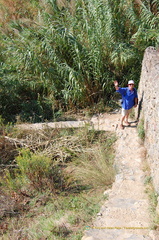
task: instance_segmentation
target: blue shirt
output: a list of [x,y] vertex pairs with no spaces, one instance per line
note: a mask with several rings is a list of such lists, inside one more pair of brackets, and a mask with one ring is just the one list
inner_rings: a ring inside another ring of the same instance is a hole
[[137,92],[135,88],[134,87],[132,92],[128,87],[124,88],[118,88],[120,89],[116,91],[119,92],[122,96],[122,108],[126,110],[128,110],[132,108],[135,104],[135,98],[138,98]]

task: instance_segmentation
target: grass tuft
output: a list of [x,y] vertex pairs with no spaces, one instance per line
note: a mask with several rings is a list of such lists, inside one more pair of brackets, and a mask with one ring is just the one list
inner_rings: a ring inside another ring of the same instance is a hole
[[79,160],[79,164],[76,166],[74,166],[74,172],[75,179],[79,180],[84,184],[90,185],[95,188],[95,187],[104,186],[106,187],[111,185],[114,180],[115,172],[114,168],[113,167],[113,155],[110,154],[108,149],[103,146],[99,144],[96,148],[89,152],[86,152],[81,155]]
[[138,135],[143,142],[145,138],[144,122],[144,121],[142,118],[139,123],[137,128],[138,132]]

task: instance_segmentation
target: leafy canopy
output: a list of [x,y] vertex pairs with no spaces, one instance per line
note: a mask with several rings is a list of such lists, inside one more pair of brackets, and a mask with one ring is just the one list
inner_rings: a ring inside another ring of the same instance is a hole
[[109,104],[114,92],[112,84],[112,80],[116,79],[122,84],[126,83],[128,78],[134,79],[138,84],[140,74],[142,57],[145,49],[150,45],[158,47],[159,37],[158,27],[159,23],[158,13],[159,11],[159,4],[157,0],[150,1],[148,0],[139,1],[125,0],[93,0],[61,1],[52,0],[36,1],[29,1],[26,6],[28,11],[24,11],[24,8],[19,8],[18,0],[14,1],[16,12],[16,17],[13,13],[9,0],[2,2],[2,10],[6,15],[5,19],[1,21],[0,47],[1,51],[0,56],[0,83],[1,87],[0,96],[0,115],[14,122],[18,114],[23,121],[42,121],[46,119],[52,119],[55,112],[59,111],[59,109],[67,109],[75,107],[80,108],[93,105],[98,103],[104,99],[104,104]]

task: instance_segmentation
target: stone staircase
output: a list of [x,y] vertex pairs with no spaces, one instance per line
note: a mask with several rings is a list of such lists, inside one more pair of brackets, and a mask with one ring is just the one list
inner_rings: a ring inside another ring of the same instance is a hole
[[152,240],[159,240],[159,232],[151,230],[152,224],[152,220],[150,216],[149,203],[148,197],[145,191],[145,174],[143,171],[143,162],[145,159],[145,149],[140,142],[136,128],[136,123],[132,122],[131,126],[125,127],[123,131],[118,128],[120,115],[116,114],[105,120],[94,118],[93,121],[94,125],[100,130],[115,130],[118,137],[115,148],[116,150],[115,166],[117,170],[116,180],[115,181],[112,188],[104,193],[108,195],[108,199],[102,207],[95,220],[93,223],[93,227],[88,227],[85,232],[81,240]]

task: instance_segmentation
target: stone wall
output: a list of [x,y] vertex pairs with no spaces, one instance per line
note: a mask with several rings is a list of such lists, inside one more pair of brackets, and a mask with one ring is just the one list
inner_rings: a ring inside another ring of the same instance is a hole
[[139,85],[138,89],[139,101],[139,106],[137,115],[138,115],[139,120],[144,119],[145,139],[145,145],[147,152],[147,157],[151,170],[151,174],[153,181],[154,187],[158,194],[159,192],[159,52],[153,47],[149,47],[145,50],[144,59],[143,57],[141,76]]

